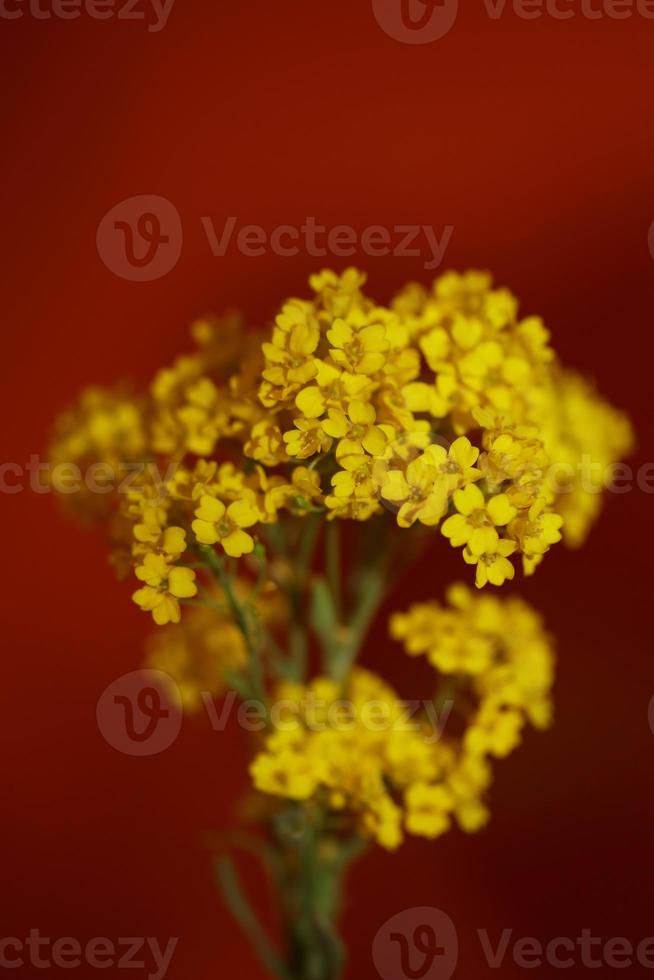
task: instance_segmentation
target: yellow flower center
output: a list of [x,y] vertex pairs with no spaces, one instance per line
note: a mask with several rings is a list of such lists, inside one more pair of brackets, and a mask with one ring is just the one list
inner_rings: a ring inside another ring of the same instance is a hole
[[477,528],[482,527],[489,523],[486,511],[482,509],[475,509],[467,518],[467,522],[471,525]]

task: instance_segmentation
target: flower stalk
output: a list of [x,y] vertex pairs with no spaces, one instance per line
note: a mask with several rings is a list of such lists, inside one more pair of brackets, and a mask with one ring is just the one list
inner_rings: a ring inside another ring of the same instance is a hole
[[[395,852],[409,834],[433,842],[455,826],[470,834],[485,827],[494,766],[517,747],[527,726],[545,730],[552,720],[553,642],[537,613],[521,599],[498,592],[521,571],[531,577],[558,542],[580,546],[598,514],[606,472],[632,447],[630,422],[578,375],[561,367],[541,318],[520,315],[516,298],[484,272],[446,273],[426,289],[412,282],[384,306],[367,296],[363,273],[351,268],[339,274],[325,269],[310,278],[311,296],[283,302],[271,327],[258,332],[236,316],[202,319],[191,327],[196,349],[158,372],[146,394],[90,388],[56,426],[51,449],[52,466],[102,467],[113,475],[98,493],[62,494],[68,512],[104,528],[119,575],[132,571],[138,583],[132,600],[156,625],[145,663],[168,676],[188,714],[229,692],[261,708],[261,725],[251,731],[248,795],[242,817],[255,826],[256,847],[271,878],[280,936],[263,926],[241,883],[231,851],[217,858],[217,878],[229,906],[270,975],[287,980],[340,980],[346,952],[337,931],[347,868],[368,843]],[[450,556],[474,586],[451,585],[443,602],[420,594],[429,576],[409,579],[416,596],[408,609],[390,614],[387,630],[408,676],[413,658],[424,658],[433,672],[425,697],[408,712],[404,692],[358,662],[371,625],[401,576],[432,544],[444,568]],[[448,728],[439,724],[446,704]]]

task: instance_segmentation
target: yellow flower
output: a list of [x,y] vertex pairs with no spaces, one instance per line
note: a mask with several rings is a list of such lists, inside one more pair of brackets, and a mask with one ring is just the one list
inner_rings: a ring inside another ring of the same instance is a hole
[[186,536],[185,532],[181,527],[167,527],[163,533],[160,547],[165,554],[175,558],[180,556],[186,549]]
[[[550,693],[553,679],[553,651],[539,616],[519,598],[504,600],[491,595],[474,595],[466,586],[454,585],[448,591],[449,606],[443,607],[435,602],[414,605],[405,613],[393,615],[390,622],[391,635],[403,642],[406,652],[413,655],[425,653],[441,673],[457,674],[459,686],[467,675],[471,681],[465,702],[466,725],[460,739],[453,740],[443,733],[437,745],[436,771],[423,776],[416,774],[405,791],[406,827],[414,833],[441,833],[450,812],[465,831],[474,833],[488,820],[488,810],[480,799],[492,779],[487,757],[504,757],[519,744],[522,729],[527,721],[540,728],[549,724],[551,713]],[[477,709],[468,710],[469,698],[477,700]],[[415,814],[410,824],[407,816]]]
[[333,316],[346,316],[350,310],[361,305],[363,298],[360,288],[366,283],[366,274],[353,267],[349,267],[340,274],[325,268],[318,273],[310,276],[309,281],[310,287],[318,294],[317,298],[325,309]]
[[544,363],[551,362],[554,357],[554,352],[549,346],[550,334],[540,317],[533,316],[523,319],[516,327],[517,334],[533,362],[538,363]]
[[305,504],[322,502],[322,495],[320,475],[317,471],[304,466],[296,466],[293,471],[291,479],[296,498],[300,498]]
[[419,351],[412,346],[410,331],[407,324],[400,321],[396,315],[385,312],[383,319],[386,329],[386,336],[390,346],[383,370],[391,384],[400,389],[406,384],[419,377],[421,372],[421,360]]
[[510,426],[497,428],[485,432],[484,445],[488,450],[480,461],[481,468],[490,485],[498,486],[507,480],[520,481],[524,485],[532,481],[539,489],[550,460],[540,439],[537,430],[529,426]]
[[140,403],[132,400],[123,393],[89,387],[81,394],[78,404],[61,415],[56,424],[50,454],[52,462],[102,461],[127,463],[141,458],[147,448],[147,441]]
[[439,815],[452,808],[454,797],[443,786],[432,783],[442,775],[441,748],[425,741],[422,730],[406,726],[404,706],[392,689],[374,674],[358,669],[341,685],[321,676],[308,686],[280,684],[276,692],[277,699],[295,709],[280,721],[280,728],[267,736],[263,750],[255,759],[250,771],[256,787],[264,793],[302,801],[315,796],[334,810],[348,810],[358,815],[361,829],[387,849],[395,849],[402,841],[402,822],[407,814],[407,830],[433,837],[440,830]]
[[249,439],[244,446],[245,455],[267,466],[274,466],[284,462],[288,459],[281,431],[278,425],[270,419],[266,418],[257,422],[252,426]]
[[316,372],[315,383],[304,387],[295,397],[295,405],[306,419],[317,418],[322,415],[327,407],[341,407],[348,404],[351,398],[361,397],[370,385],[369,379],[364,375],[351,374],[324,361],[315,359]]
[[120,486],[124,478],[133,472],[132,464],[140,462],[147,453],[148,443],[142,402],[130,399],[125,393],[106,391],[96,388],[88,388],[81,394],[78,404],[61,415],[56,422],[50,447],[48,478],[57,494],[62,490],[56,479],[58,466],[76,464],[84,471],[86,467],[100,464],[105,473],[96,472],[96,483],[103,486],[103,493],[93,492],[84,480],[77,493],[62,493],[60,498],[63,506],[75,517],[86,523],[107,520],[115,502],[114,494],[109,492]]
[[425,449],[425,455],[429,461],[445,479],[448,493],[452,493],[456,489],[480,478],[482,474],[475,466],[479,456],[479,449],[471,444],[467,437],[462,436],[453,441],[448,449],[438,443],[433,443]]
[[300,459],[305,459],[318,453],[325,453],[330,450],[333,440],[324,431],[319,420],[298,418],[294,421],[295,429],[284,433],[283,439],[286,444],[286,450],[289,456]]
[[334,363],[350,372],[371,376],[379,371],[384,365],[389,344],[387,339],[385,326],[380,323],[368,323],[367,317],[352,314],[348,320],[336,319],[326,335],[332,347],[329,352]]
[[473,554],[481,554],[486,544],[485,528],[506,525],[517,515],[516,509],[512,507],[506,494],[498,494],[486,501],[478,486],[472,483],[454,493],[453,498],[458,514],[454,514],[444,522],[441,529],[444,536],[450,539],[450,543],[455,547],[466,545]]
[[380,512],[381,508],[377,500],[362,496],[338,496],[334,494],[325,497],[325,504],[328,509],[327,519],[331,520],[336,518],[353,520],[363,522],[368,520]]
[[378,487],[375,471],[376,460],[362,452],[357,455],[351,454],[342,457],[339,461],[341,468],[331,477],[332,494],[325,496],[325,505],[328,509],[330,518],[347,518],[359,521],[366,521],[380,510],[378,499]]
[[323,431],[329,436],[339,440],[336,452],[337,458],[347,455],[359,455],[364,451],[373,456],[378,456],[383,452],[387,442],[387,435],[382,427],[376,424],[376,414],[373,405],[357,400],[352,400],[346,412],[337,408],[329,408],[328,418],[322,422]]
[[250,766],[250,773],[255,787],[262,792],[277,795],[282,795],[293,800],[306,800],[314,794],[320,780],[320,767],[310,758],[292,748],[286,748],[277,753],[259,753]]
[[400,470],[388,470],[384,475],[381,487],[381,494],[386,501],[400,505],[397,515],[398,526],[406,528],[412,526],[416,520],[425,525],[430,526],[437,525],[447,510],[448,488],[437,468],[431,463],[431,458],[426,452],[408,464],[404,473]]
[[323,501],[319,472],[303,466],[296,466],[293,471],[290,484],[280,478],[278,483],[269,480],[265,488],[265,511],[274,514],[283,507],[287,507],[295,513],[305,513]]
[[372,801],[364,815],[363,826],[377,841],[383,847],[388,850],[395,850],[402,842],[402,832],[401,827],[402,811],[387,794],[383,794],[377,799]]
[[481,802],[480,797],[489,786],[491,779],[490,769],[484,757],[464,752],[447,779],[447,786],[454,798],[454,814],[461,829],[468,833],[476,832],[487,823],[489,815],[487,807]]
[[311,305],[298,302],[292,302],[285,305],[277,318],[271,342],[263,342],[262,347],[266,365],[261,374],[266,384],[261,387],[260,398],[264,405],[273,406],[276,402],[284,400],[315,376],[316,370],[313,356],[320,339],[320,329],[314,318]]
[[479,589],[489,583],[498,586],[502,585],[504,581],[513,579],[515,570],[508,558],[516,549],[516,543],[507,539],[501,539],[493,527],[481,530],[482,537],[481,542],[476,542],[480,550],[474,553],[467,546],[462,554],[467,564],[476,564],[476,585]]
[[178,558],[186,549],[186,534],[183,528],[174,526],[163,528],[160,521],[161,514],[158,508],[148,507],[144,510],[142,522],[135,525],[133,529],[133,533],[137,543],[135,550],[137,554],[144,553],[148,551],[160,551],[171,558]]
[[232,463],[223,463],[218,468],[215,479],[211,487],[211,491],[207,496],[217,496],[224,501],[238,501],[244,499],[254,504],[256,496],[253,490],[249,485],[242,468],[238,468]]
[[505,757],[511,753],[520,742],[520,736],[524,723],[524,718],[520,711],[514,708],[507,708],[491,699],[487,703],[482,705],[474,724],[470,726],[465,736],[465,746],[468,751],[475,755],[488,754],[500,758]]
[[247,528],[257,523],[259,516],[253,504],[245,500],[231,502],[228,507],[221,501],[213,497],[206,495],[201,498],[200,505],[195,512],[196,518],[192,523],[192,528],[198,541],[203,544],[211,545],[219,542],[229,557],[240,557],[253,551],[254,547],[254,539],[242,528]]
[[191,471],[182,465],[176,469],[168,485],[168,489],[172,498],[190,502],[199,499],[202,495],[211,493],[215,486],[215,482],[218,465],[214,460],[210,462],[204,459],[199,459]]
[[477,609],[468,608],[465,612],[455,609],[442,609],[437,602],[413,605],[408,612],[403,614],[397,613],[392,616],[389,624],[391,636],[403,642],[407,654],[413,656],[426,654],[430,662],[443,674],[464,673],[477,676],[492,664],[496,648],[495,638],[488,630],[480,628],[479,617],[473,614]]
[[132,598],[142,610],[151,612],[154,620],[159,625],[164,625],[169,622],[178,623],[181,617],[178,599],[193,597],[197,592],[195,581],[195,572],[191,569],[180,566],[171,566],[164,556],[152,553],[145,555],[142,565],[136,567],[136,575],[141,581],[145,582],[145,586],[134,592]]
[[436,785],[429,785],[417,782],[411,785],[405,793],[405,805],[406,809],[405,826],[410,833],[427,838],[434,839],[447,831],[450,826],[449,812],[453,809],[453,798],[451,794],[444,786]]
[[[340,460],[341,469],[334,474],[331,481],[334,497],[342,499],[354,497],[372,501],[376,498],[377,488],[374,476],[374,469],[375,461],[369,456],[362,453],[356,455],[351,453]],[[330,497],[325,501],[330,507]]]
[[435,385],[420,381],[413,381],[403,386],[401,390],[404,397],[406,406],[411,412],[427,413],[436,419],[444,418],[448,413],[449,392],[445,375],[439,375]]
[[184,431],[184,444],[189,451],[202,456],[210,455],[214,449],[216,441],[226,425],[226,414],[221,404],[221,394],[211,379],[202,377],[186,388],[186,402],[175,411],[175,418],[181,425]]
[[544,555],[552,544],[559,542],[562,536],[560,530],[563,523],[563,517],[556,513],[546,510],[546,502],[541,498],[532,505],[527,513],[523,513],[509,525],[509,533],[519,541],[521,549],[525,555],[531,558]]

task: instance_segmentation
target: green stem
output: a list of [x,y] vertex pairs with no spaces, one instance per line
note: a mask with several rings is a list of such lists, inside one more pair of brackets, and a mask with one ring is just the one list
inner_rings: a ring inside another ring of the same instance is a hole
[[295,980],[339,980],[342,974],[345,950],[336,925],[342,891],[342,880],[349,863],[359,851],[358,841],[345,841],[326,832],[324,822],[326,814],[314,814],[310,820],[304,812],[295,810],[280,816],[276,828],[277,846],[285,858],[279,888],[283,897],[289,950],[289,968]]
[[327,523],[325,531],[325,562],[327,578],[332,593],[333,603],[339,621],[341,621],[343,613],[341,595],[341,553],[339,520],[335,519]]
[[265,689],[263,681],[263,670],[258,646],[255,642],[248,622],[247,615],[240,603],[233,589],[230,576],[226,572],[223,560],[210,546],[200,545],[200,551],[207,565],[219,582],[224,591],[234,619],[244,638],[249,657],[249,663],[252,685],[257,697],[265,704]]
[[207,599],[200,598],[198,599],[185,599],[177,600],[181,603],[179,604],[187,607],[204,608],[211,608],[220,613],[224,613],[228,610],[226,606],[215,601]]
[[385,577],[380,566],[371,566],[361,574],[358,600],[349,623],[341,636],[331,659],[330,672],[332,677],[340,683],[347,677],[359,653],[369,627],[383,597]]
[[224,856],[218,859],[216,866],[216,876],[225,900],[235,919],[249,940],[264,966],[275,976],[283,980],[294,980],[293,974],[287,970],[281,957],[273,945],[244,894],[233,863],[229,857]]
[[297,552],[297,557],[293,565],[293,579],[289,592],[289,599],[291,610],[290,635],[290,648],[291,662],[289,674],[294,680],[301,681],[305,679],[308,652],[303,598],[305,592],[307,576],[310,569],[321,522],[314,515],[304,517]]

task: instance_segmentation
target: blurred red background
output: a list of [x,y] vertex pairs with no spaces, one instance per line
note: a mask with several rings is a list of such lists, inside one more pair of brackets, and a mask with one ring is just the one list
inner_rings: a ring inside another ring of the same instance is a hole
[[[399,43],[380,30],[369,2],[216,4],[177,0],[165,29],[153,34],[139,21],[37,19],[31,15],[0,22],[3,154],[3,460],[23,463],[44,449],[51,419],[86,385],[130,377],[143,384],[187,344],[187,325],[197,314],[240,306],[252,320],[267,319],[284,296],[304,293],[307,274],[329,261],[309,257],[212,255],[199,218],[210,215],[219,228],[229,215],[271,229],[312,216],[325,225],[424,224],[455,227],[443,267],[488,267],[519,295],[523,311],[544,314],[563,359],[593,375],[604,393],[632,414],[641,446],[633,467],[650,460],[653,264],[647,232],[654,219],[652,115],[654,20],[488,17],[481,3],[467,6],[446,38],[424,46]],[[94,721],[97,698],[111,680],[139,665],[148,624],[106,564],[104,543],[64,521],[51,495],[3,495],[3,741],[4,747],[2,935],[24,937],[32,927],[51,937],[180,936],[168,977],[187,980],[263,976],[216,894],[204,841],[209,830],[229,826],[245,776],[245,742],[235,731],[219,735],[187,721],[173,748],[148,760],[120,755],[103,740]],[[529,736],[520,751],[497,767],[490,828],[475,838],[453,833],[436,844],[414,841],[393,856],[374,851],[351,877],[344,926],[351,950],[349,978],[372,978],[371,941],[385,919],[408,906],[436,905],[456,922],[461,948],[458,976],[474,979],[489,975],[474,930],[512,928],[515,936],[578,936],[584,926],[605,939],[622,935],[635,942],[654,933],[652,855],[654,741],[646,712],[654,687],[650,628],[652,496],[637,490],[611,497],[583,552],[555,548],[535,578],[514,586],[542,610],[558,642],[557,721],[551,733]],[[129,282],[109,272],[95,249],[97,224],[111,207],[137,194],[161,194],[178,208],[184,231],[182,255],[170,274],[151,282]],[[430,280],[421,258],[356,256],[331,262],[338,269],[353,261],[367,269],[371,293],[384,301],[407,279]],[[445,582],[466,572],[442,543],[392,600],[394,607],[442,593]],[[399,654],[387,641],[382,619],[369,639],[366,660],[382,668]],[[523,971],[507,960],[502,975],[521,977]]]

